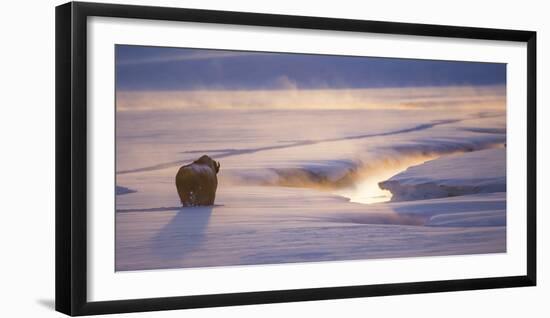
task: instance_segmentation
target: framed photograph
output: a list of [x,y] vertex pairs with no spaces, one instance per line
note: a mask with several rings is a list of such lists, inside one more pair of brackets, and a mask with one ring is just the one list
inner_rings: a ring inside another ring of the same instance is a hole
[[186,9],[72,2],[56,7],[56,309],[69,316],[436,292],[536,285],[536,32],[526,31]]

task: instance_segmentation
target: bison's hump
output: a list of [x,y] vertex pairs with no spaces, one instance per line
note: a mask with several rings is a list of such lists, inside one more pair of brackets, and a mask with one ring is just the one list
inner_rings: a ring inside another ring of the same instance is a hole
[[215,173],[211,167],[207,165],[194,163],[190,165],[184,166],[179,169],[179,172],[186,173],[207,174]]

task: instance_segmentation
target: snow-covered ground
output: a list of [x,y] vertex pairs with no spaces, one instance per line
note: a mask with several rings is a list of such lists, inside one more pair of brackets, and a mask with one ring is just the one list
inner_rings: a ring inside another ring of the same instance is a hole
[[400,201],[419,200],[433,198],[440,198],[480,193],[506,192],[506,148],[497,148],[452,155],[429,161],[421,165],[413,166],[383,182],[379,183],[380,188],[388,190],[392,193],[392,201]]
[[[343,198],[308,189],[277,187],[234,187],[220,189],[216,207],[169,208],[147,211],[133,210],[119,211],[116,216],[116,270],[128,270],[278,263],[344,260],[506,252],[505,211],[505,195],[501,193],[396,203],[380,203],[368,205],[349,202]],[[497,217],[502,223],[494,222]]]
[[[506,127],[504,111],[461,110],[454,112],[419,109],[403,110],[218,110],[161,111],[126,111],[117,113],[117,185],[137,192],[116,195],[116,270],[127,270],[363,259],[506,252]],[[206,153],[221,163],[216,205],[212,207],[180,208],[174,180],[178,168]]]

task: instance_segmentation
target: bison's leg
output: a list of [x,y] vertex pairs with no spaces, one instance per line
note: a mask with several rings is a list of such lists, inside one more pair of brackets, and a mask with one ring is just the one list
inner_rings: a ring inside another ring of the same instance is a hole
[[197,205],[197,196],[196,181],[193,175],[182,169],[181,168],[176,177],[176,185],[178,194],[180,198],[181,204],[184,206],[193,206]]
[[209,197],[209,201],[208,205],[214,205],[215,199],[215,191],[212,191]]
[[213,205],[215,201],[215,197],[217,185],[217,181],[215,177],[216,176],[209,176],[209,178],[206,178],[202,187],[201,196],[201,205]]
[[198,204],[201,205],[206,206],[213,205],[214,203],[214,197],[215,193],[210,190],[204,190],[206,191],[202,191],[199,199],[198,200]]
[[208,205],[213,205],[215,201],[216,189],[216,185],[213,185],[213,186],[210,190],[207,197]]
[[180,200],[182,205],[184,206],[188,206],[192,205],[191,197],[190,195],[191,191],[190,190],[187,186],[183,185],[177,185],[177,189]]
[[210,189],[208,192],[207,197],[207,205],[212,205],[215,203],[215,199],[216,193],[217,184],[214,184]]

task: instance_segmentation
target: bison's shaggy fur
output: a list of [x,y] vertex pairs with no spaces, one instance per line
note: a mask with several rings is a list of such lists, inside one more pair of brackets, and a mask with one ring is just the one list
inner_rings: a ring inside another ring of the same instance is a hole
[[180,167],[175,180],[178,193],[181,202],[183,206],[199,206],[214,205],[215,197],[218,181],[217,180],[217,174],[220,168],[220,163],[215,161],[205,154],[197,160],[190,164]]

